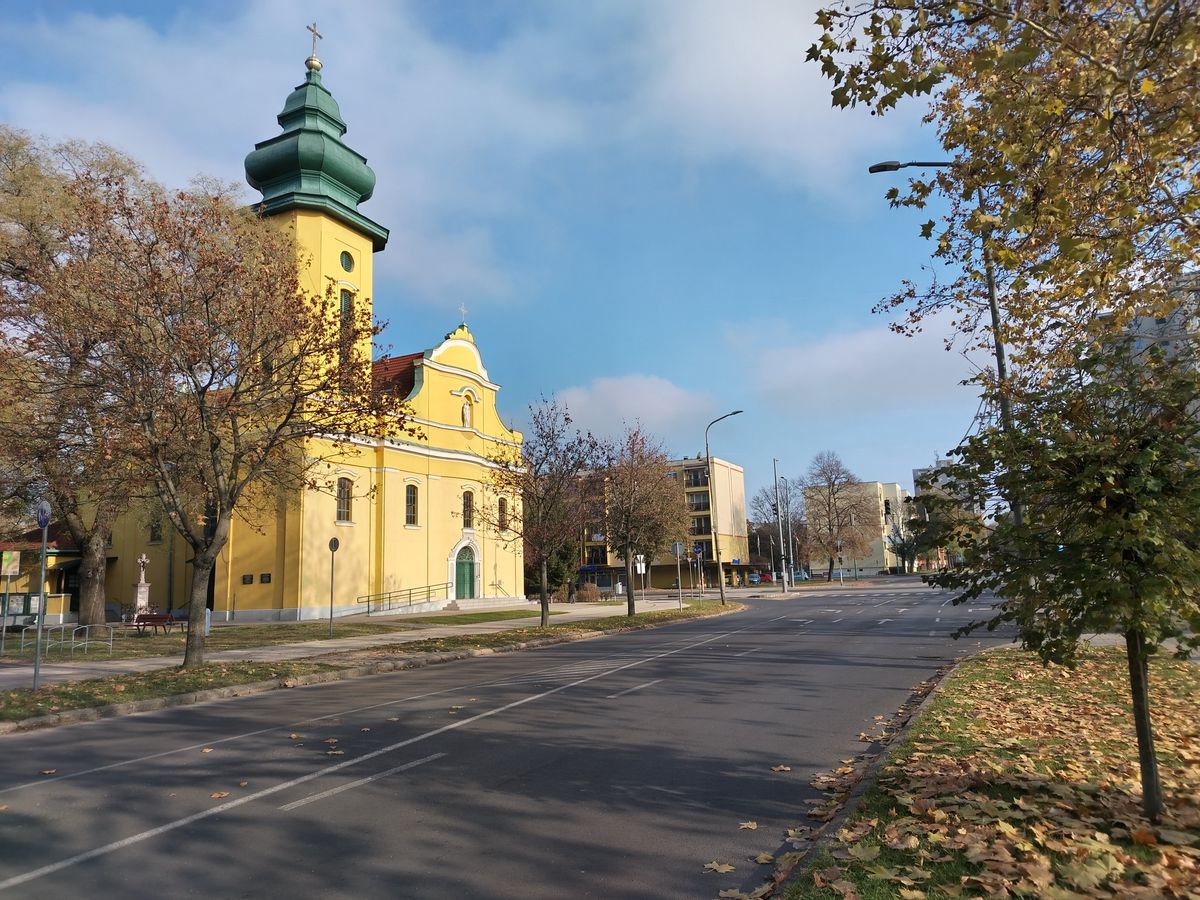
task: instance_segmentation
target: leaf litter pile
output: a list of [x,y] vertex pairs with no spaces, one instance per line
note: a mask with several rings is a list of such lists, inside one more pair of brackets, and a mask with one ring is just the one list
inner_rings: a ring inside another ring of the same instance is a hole
[[1031,897],[1064,900],[1071,898],[1200,898],[1200,721],[1196,707],[1200,692],[1200,666],[1170,658],[1151,660],[1151,707],[1166,808],[1161,825],[1153,826],[1142,817],[1140,779],[1123,650],[1093,649],[1083,653],[1076,669],[1043,665],[1031,654],[1010,650],[987,652],[960,665],[893,755],[850,819],[838,830],[828,849],[816,852],[787,892],[787,898],[845,898]]

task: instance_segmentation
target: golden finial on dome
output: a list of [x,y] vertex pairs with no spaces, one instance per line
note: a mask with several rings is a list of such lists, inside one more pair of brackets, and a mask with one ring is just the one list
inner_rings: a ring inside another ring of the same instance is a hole
[[312,35],[312,52],[309,58],[305,62],[306,68],[312,71],[319,71],[322,67],[322,62],[316,55],[317,40],[324,38],[317,29],[317,25],[315,21],[310,25],[306,26],[306,30],[310,31]]

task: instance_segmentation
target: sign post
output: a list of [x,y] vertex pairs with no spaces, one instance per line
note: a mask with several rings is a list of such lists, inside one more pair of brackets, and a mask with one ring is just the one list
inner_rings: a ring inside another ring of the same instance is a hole
[[685,553],[685,545],[681,542],[676,541],[672,545],[672,554],[676,557],[677,571],[677,593],[679,609],[682,610],[682,592],[681,569],[681,560]]
[[330,602],[329,625],[329,638],[333,639],[334,598],[334,591],[335,555],[341,544],[336,536],[330,539],[328,546],[331,553],[330,580]]
[[40,678],[40,667],[42,632],[45,614],[46,598],[45,588],[48,534],[48,526],[51,514],[51,508],[48,501],[44,500],[37,507],[37,523],[42,532],[40,579],[38,586],[39,599],[38,603],[33,682],[33,691],[38,690]]
[[641,576],[642,588],[642,600],[645,601],[646,585],[646,559],[644,554],[637,554],[635,557],[635,570],[637,574]]

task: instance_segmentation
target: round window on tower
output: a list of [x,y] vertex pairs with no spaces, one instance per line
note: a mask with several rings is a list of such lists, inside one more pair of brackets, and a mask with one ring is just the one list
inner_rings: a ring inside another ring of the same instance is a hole
[[347,251],[343,251],[340,255],[340,262],[343,269],[347,272],[352,272],[354,268],[354,258],[351,253]]

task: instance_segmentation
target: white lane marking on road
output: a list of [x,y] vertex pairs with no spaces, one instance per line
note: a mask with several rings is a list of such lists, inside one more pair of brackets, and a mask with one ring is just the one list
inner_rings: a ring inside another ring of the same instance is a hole
[[843,611],[839,609],[822,609],[822,612],[833,613],[840,613]]
[[901,614],[907,612],[911,608],[901,608],[896,611]]
[[756,647],[741,652],[734,655],[736,657],[741,657],[764,649],[760,647]]
[[839,617],[839,618],[832,620],[832,624],[835,624],[844,620],[844,617]]
[[883,619],[879,620],[877,624],[883,624],[894,621],[895,620],[888,618]]
[[613,694],[607,695],[605,699],[615,699],[661,682],[664,679],[658,679],[641,684]]
[[928,632],[928,636],[936,636],[937,632],[936,630],[931,630]]
[[73,856],[0,881],[0,891],[15,887],[92,859],[100,857],[277,793],[411,745],[606,676],[651,662],[750,630],[757,626],[749,625],[740,629],[716,635],[697,642],[631,662],[594,675],[535,694],[392,744],[371,752],[221,804]]
[[935,617],[934,621],[936,622],[934,623],[940,623],[941,621],[941,617]]
[[301,799],[279,807],[282,811],[289,811],[308,804],[340,793],[400,772],[406,771],[431,761],[444,757],[447,753],[437,753],[387,770]]
[[949,597],[941,603],[940,606],[944,607],[952,602],[952,599],[953,598]]
[[801,618],[794,618],[790,621],[802,624],[808,624],[813,622],[813,619]]

